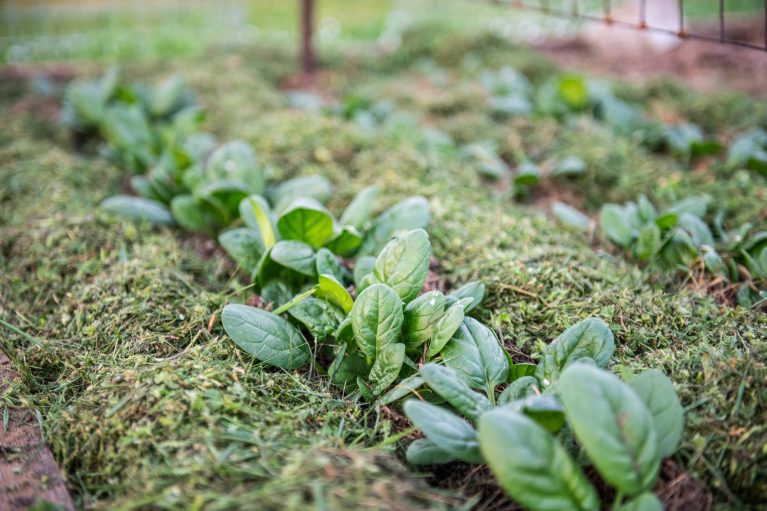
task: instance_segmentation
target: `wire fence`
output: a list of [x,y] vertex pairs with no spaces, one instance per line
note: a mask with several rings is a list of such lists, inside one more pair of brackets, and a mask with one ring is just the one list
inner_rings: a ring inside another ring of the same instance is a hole
[[[600,22],[608,25],[673,36],[683,39],[697,40],[730,45],[767,52],[767,0],[752,0],[740,3],[740,7],[746,7],[735,11],[727,8],[727,0],[689,0],[687,7],[684,0],[638,0],[632,1],[608,0],[493,0],[495,4],[508,5],[513,8],[540,12],[547,15],[565,18],[576,21]],[[728,22],[728,18],[736,18],[735,26],[741,27],[746,24],[753,29],[761,26],[761,33],[732,36],[729,29],[734,25]],[[688,8],[691,1],[699,14],[701,4],[705,4],[703,11],[708,15],[706,22],[701,21],[702,16],[690,16]],[[689,27],[691,19],[698,21],[695,29]]]

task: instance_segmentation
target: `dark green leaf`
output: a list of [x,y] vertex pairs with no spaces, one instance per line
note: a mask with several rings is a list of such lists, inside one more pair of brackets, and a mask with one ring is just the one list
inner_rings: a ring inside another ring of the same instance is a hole
[[500,395],[498,399],[498,404],[500,405],[507,404],[513,401],[524,398],[534,392],[533,387],[539,388],[540,384],[536,378],[532,376],[522,376],[509,384]]
[[537,367],[535,364],[521,363],[512,364],[509,369],[509,382],[517,381],[516,380],[525,376],[534,376]]
[[453,457],[471,463],[481,463],[483,459],[479,451],[479,446],[476,432],[470,424],[460,417],[445,409],[422,401],[410,400],[403,405],[404,412],[411,422],[420,429],[426,437],[440,449],[446,452]]
[[453,337],[443,349],[441,353],[445,365],[451,368],[473,388],[485,391],[490,396],[494,395],[495,387],[507,381],[508,373],[508,361],[493,331],[472,318],[467,317]]
[[349,226],[343,226],[335,232],[333,238],[326,243],[326,247],[335,253],[341,256],[346,257],[353,255],[362,244],[363,238],[361,234],[353,227]]
[[438,447],[433,442],[426,438],[421,438],[412,442],[408,447],[406,451],[406,459],[408,463],[415,466],[422,465],[432,465],[445,464],[454,461],[455,458]]
[[314,252],[310,246],[300,241],[278,241],[271,249],[269,256],[271,261],[282,266],[309,277],[313,277],[316,275],[315,262],[315,256]]
[[375,186],[368,186],[360,191],[344,211],[339,221],[340,225],[351,226],[357,229],[363,229],[370,218],[371,212],[375,201],[378,195],[378,188]]
[[432,338],[433,328],[439,319],[443,316],[445,299],[444,295],[438,291],[431,291],[421,295],[414,300],[407,304],[404,313],[403,336],[405,340],[406,344],[409,348],[416,348]]
[[460,379],[452,369],[432,363],[423,366],[419,372],[429,386],[459,412],[472,421],[476,421],[481,414],[489,410],[492,406],[489,400],[483,395],[471,389],[464,380]]
[[415,391],[425,383],[425,380],[419,375],[413,375],[403,380],[396,385],[379,400],[379,403],[383,406],[390,404],[403,398],[409,395]]
[[644,403],[652,416],[654,426],[659,442],[661,457],[669,457],[675,452],[681,439],[684,428],[684,411],[672,383],[667,376],[658,370],[647,370],[629,380],[628,384]]
[[145,198],[125,195],[118,195],[106,199],[101,203],[100,208],[125,218],[136,221],[146,221],[152,224],[159,225],[174,225],[174,221],[170,212],[166,206],[160,202]]
[[641,494],[630,500],[622,504],[616,511],[663,511],[664,509],[663,505],[656,496],[651,493],[647,492]]
[[324,300],[309,296],[288,309],[288,313],[294,318],[305,326],[314,337],[318,340],[323,340],[328,336],[333,334],[337,329],[345,317],[344,312],[336,306]]
[[432,335],[427,354],[427,358],[431,358],[435,356],[440,352],[462,324],[464,317],[464,303],[458,302],[449,307],[438,321],[434,325],[432,329]]
[[405,356],[405,345],[401,343],[385,345],[377,354],[369,375],[369,380],[372,387],[372,392],[374,396],[379,395],[391,386],[397,378],[399,374],[403,364]]
[[485,295],[485,285],[480,281],[472,281],[467,283],[450,293],[450,296],[454,297],[460,300],[466,298],[472,299],[464,309],[465,314],[470,312],[480,305]]
[[396,237],[387,244],[376,259],[374,270],[374,275],[377,281],[385,284],[394,289],[405,303],[412,301],[419,293],[423,287],[428,273],[431,251],[431,247],[428,236],[423,229],[416,229]]
[[357,258],[353,269],[353,279],[359,293],[361,291],[360,286],[362,279],[367,276],[373,274],[373,270],[375,266],[375,258],[371,256],[363,256]]
[[325,274],[330,275],[341,283],[344,279],[344,271],[338,259],[334,253],[325,248],[320,248],[316,253],[316,270],[317,274]]
[[370,359],[375,359],[381,351],[387,346],[398,342],[404,318],[402,301],[394,290],[383,284],[374,284],[360,293],[352,308],[351,317],[355,339],[361,351]]
[[398,232],[426,227],[430,218],[428,202],[424,197],[417,196],[408,198],[396,204],[387,210],[376,219],[367,234],[359,251],[359,255],[377,255],[388,241]]
[[256,268],[262,255],[265,251],[265,248],[258,233],[252,229],[248,228],[239,228],[229,230],[219,235],[218,240],[221,245],[228,254],[249,273],[252,273]]
[[605,204],[600,211],[600,223],[607,237],[612,241],[623,247],[628,247],[631,243],[633,239],[633,230],[630,222],[623,207],[615,204]]
[[331,275],[325,274],[320,274],[318,280],[317,290],[315,294],[317,297],[328,301],[340,308],[347,314],[351,311],[353,305],[353,301],[350,294],[336,278]]

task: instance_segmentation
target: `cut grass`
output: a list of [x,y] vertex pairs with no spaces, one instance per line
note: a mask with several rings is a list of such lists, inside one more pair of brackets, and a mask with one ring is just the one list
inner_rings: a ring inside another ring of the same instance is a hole
[[[7,120],[0,151],[3,180],[0,189],[0,337],[23,380],[3,395],[4,403],[39,409],[45,434],[82,508],[230,509],[235,508],[297,509],[312,505],[320,509],[440,509],[465,504],[468,498],[433,489],[397,461],[390,446],[370,452],[364,449],[388,439],[395,427],[390,419],[350,399],[314,373],[278,373],[254,364],[225,337],[215,317],[240,286],[230,264],[217,252],[201,252],[198,238],[109,220],[92,208],[124,185],[120,170],[96,157],[72,153],[63,136],[33,109],[19,109],[23,90],[4,95],[0,107]],[[590,314],[604,318],[616,333],[615,371],[626,376],[645,367],[660,367],[672,378],[688,411],[686,433],[677,461],[710,486],[720,509],[757,506],[767,493],[766,363],[767,316],[740,308],[726,308],[679,285],[678,278],[664,277],[664,291],[653,283],[657,277],[613,255],[595,250],[583,237],[560,230],[540,210],[513,204],[508,195],[483,183],[473,168],[455,158],[428,157],[412,138],[397,132],[364,133],[353,123],[287,108],[275,85],[282,82],[295,63],[267,58],[284,51],[264,48],[263,52],[180,62],[209,111],[208,125],[221,139],[246,138],[279,177],[318,172],[332,178],[339,192],[330,207],[336,210],[365,185],[378,184],[383,191],[378,210],[415,191],[429,197],[434,217],[430,231],[441,272],[453,284],[480,277],[489,290],[481,315],[493,325],[517,360],[536,359],[541,347],[568,326]],[[562,125],[545,118],[498,124],[485,113],[483,100],[463,80],[475,78],[461,68],[465,52],[490,65],[514,61],[540,83],[553,69],[533,53],[513,49],[491,37],[448,36],[425,29],[393,59],[358,66],[329,58],[327,94],[341,98],[363,80],[371,94],[389,92],[398,102],[464,141],[495,139],[506,149],[519,142],[540,161],[575,152],[588,161],[590,170],[584,179],[567,184],[590,211],[606,200],[627,201],[643,190],[659,203],[681,195],[709,193],[738,219],[760,219],[765,191],[764,179],[752,174],[721,175],[716,164],[690,172],[669,157],[650,154],[585,117]],[[721,104],[678,88],[662,87],[631,91],[639,101],[654,101],[689,118],[705,119],[708,112],[720,121],[709,126],[724,138],[735,126],[756,123],[765,105],[756,104],[745,121],[737,99]],[[437,99],[407,93],[423,76],[412,67],[393,79],[387,74],[406,65],[406,56],[431,54],[451,78]],[[138,65],[135,72],[150,79],[168,70]]]

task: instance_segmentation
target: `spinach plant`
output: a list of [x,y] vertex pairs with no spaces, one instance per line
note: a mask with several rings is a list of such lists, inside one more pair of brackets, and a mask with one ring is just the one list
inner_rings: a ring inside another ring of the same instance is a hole
[[[427,277],[432,247],[425,231],[419,228],[401,232],[384,245],[376,257],[364,256],[357,258],[353,271],[354,287],[347,286],[337,263],[328,265],[321,254],[322,248],[315,254],[309,244],[303,241],[300,250],[295,240],[287,241],[290,245],[275,263],[292,272],[310,276],[312,283],[272,312],[234,303],[224,308],[222,319],[226,332],[238,346],[259,360],[286,369],[293,369],[315,359],[320,367],[326,367],[329,377],[339,385],[355,387],[368,402],[377,399],[398,379],[417,373],[417,362],[439,356],[460,326],[466,314],[480,303],[484,294],[484,286],[477,282],[468,284],[447,296],[437,291],[421,292]],[[267,292],[272,285],[284,289],[290,287],[283,270],[268,271],[272,277],[262,287],[262,293]],[[275,260],[276,242],[271,248],[270,259]],[[393,218],[385,213],[380,218]]]
[[[413,464],[439,464],[459,460],[470,463],[487,463],[501,485],[513,499],[530,509],[599,510],[600,503],[597,491],[585,476],[578,460],[593,466],[606,482],[618,491],[617,504],[630,509],[639,502],[659,508],[659,503],[651,492],[658,475],[661,460],[676,451],[683,431],[683,410],[669,379],[659,371],[645,371],[625,383],[605,369],[614,351],[613,335],[603,321],[591,317],[569,328],[546,347],[537,365],[510,363],[491,330],[482,331],[473,320],[467,319],[442,352],[442,365],[428,363],[420,369],[420,378],[434,392],[433,403],[423,400],[407,400],[404,405],[404,412],[425,436],[411,443],[407,450],[407,460]],[[452,348],[463,354],[460,358],[449,357]]]
[[737,136],[730,147],[727,161],[727,165],[734,168],[746,168],[767,176],[767,132],[759,127],[748,131]]

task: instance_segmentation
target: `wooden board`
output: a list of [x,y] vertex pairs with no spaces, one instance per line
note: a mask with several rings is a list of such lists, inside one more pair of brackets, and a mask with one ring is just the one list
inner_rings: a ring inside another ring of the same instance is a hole
[[[0,510],[7,511],[27,510],[36,503],[47,501],[67,511],[75,509],[67,490],[65,481],[50,451],[42,439],[40,428],[35,413],[29,410],[17,408],[8,410],[7,424],[4,428],[4,412],[0,408]],[[0,390],[5,390],[10,382],[17,377],[6,354],[0,351]]]

